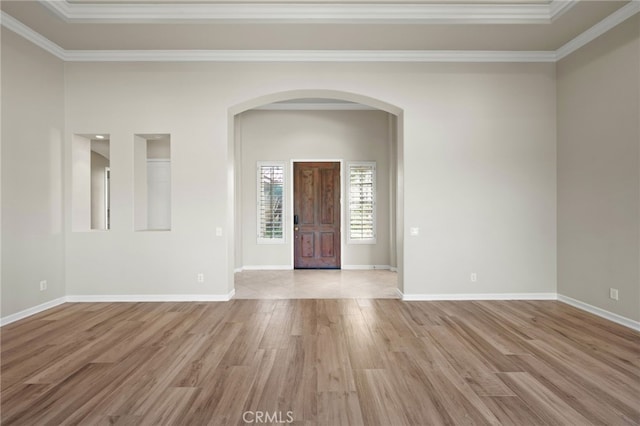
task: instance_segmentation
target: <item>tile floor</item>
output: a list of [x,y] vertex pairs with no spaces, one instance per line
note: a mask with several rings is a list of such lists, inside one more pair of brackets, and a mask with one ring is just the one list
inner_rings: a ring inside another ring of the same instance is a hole
[[288,270],[268,271],[243,271],[235,274],[235,299],[305,299],[309,298],[318,299],[358,298],[398,298],[397,287],[397,273],[385,270]]

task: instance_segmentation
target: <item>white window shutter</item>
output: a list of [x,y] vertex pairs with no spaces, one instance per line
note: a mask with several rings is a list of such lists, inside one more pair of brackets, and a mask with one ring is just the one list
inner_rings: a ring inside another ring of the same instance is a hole
[[284,173],[284,165],[281,163],[266,163],[262,162],[258,163],[257,172],[257,237],[259,243],[283,243],[285,233],[284,226],[285,202]]
[[348,164],[348,204],[349,208],[348,215],[348,240],[352,243],[375,243],[376,237],[376,162],[359,162]]

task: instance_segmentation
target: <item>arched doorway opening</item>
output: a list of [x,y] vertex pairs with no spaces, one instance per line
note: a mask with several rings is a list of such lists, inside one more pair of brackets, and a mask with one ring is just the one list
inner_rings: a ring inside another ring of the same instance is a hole
[[[345,253],[344,269],[357,269],[371,267],[389,267],[397,272],[397,289],[399,295],[403,290],[404,203],[403,182],[403,109],[368,96],[348,92],[328,90],[295,90],[263,95],[232,107],[228,110],[228,173],[229,177],[227,227],[232,233],[228,239],[227,255],[229,292],[234,292],[234,273],[246,269],[257,269],[247,259],[257,249],[266,254],[284,250],[290,251],[289,261],[266,265],[263,269],[292,269],[294,263],[293,234],[282,234],[282,247],[261,248],[254,245],[256,224],[255,213],[255,195],[249,198],[241,189],[250,187],[255,192],[255,168],[247,171],[247,163],[253,166],[263,160],[274,160],[268,154],[247,160],[247,143],[243,121],[247,115],[252,117],[264,111],[290,110],[305,111],[305,117],[317,110],[319,115],[330,114],[327,110],[367,111],[368,119],[383,121],[388,143],[388,156],[382,163],[384,173],[381,177],[388,192],[384,192],[381,208],[385,209],[383,224],[387,229],[383,229],[385,248],[389,254],[389,261],[381,264],[356,265],[358,247],[349,245]],[[312,149],[308,151],[297,150],[286,157],[275,155],[275,159],[280,160],[291,184],[285,191],[287,204],[284,210],[287,226],[294,224],[293,197],[293,169],[296,162],[325,160],[341,162],[341,186],[345,188],[345,171],[352,162],[344,161],[345,156],[340,154],[325,156]],[[343,231],[340,246],[345,247],[347,236]],[[341,205],[346,204],[346,193]],[[255,146],[248,150],[253,153]],[[370,158],[365,155],[361,159]]]

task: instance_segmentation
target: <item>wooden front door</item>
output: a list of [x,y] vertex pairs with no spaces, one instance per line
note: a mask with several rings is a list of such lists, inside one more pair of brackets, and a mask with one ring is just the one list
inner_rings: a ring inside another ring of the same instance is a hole
[[298,269],[310,268],[339,269],[341,265],[340,250],[341,246],[340,229],[340,163],[332,162],[294,163],[294,267]]

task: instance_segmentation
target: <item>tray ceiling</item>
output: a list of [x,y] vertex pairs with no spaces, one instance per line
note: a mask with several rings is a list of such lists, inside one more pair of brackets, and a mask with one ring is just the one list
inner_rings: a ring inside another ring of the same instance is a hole
[[39,34],[65,51],[228,51],[455,51],[555,51],[608,16],[627,5],[629,1],[530,1],[450,2],[419,1],[410,3],[395,1],[373,2],[355,1],[340,3],[321,1],[276,2],[269,0],[246,3],[236,1],[216,2],[174,1],[169,2],[75,1],[38,2],[34,1],[4,1],[0,3],[3,13]]

